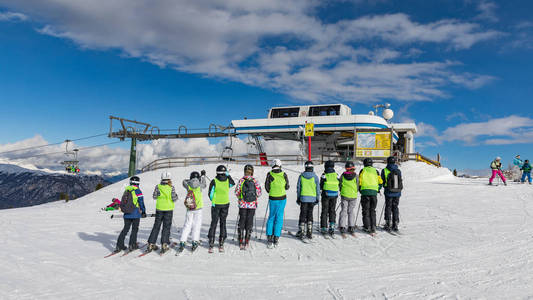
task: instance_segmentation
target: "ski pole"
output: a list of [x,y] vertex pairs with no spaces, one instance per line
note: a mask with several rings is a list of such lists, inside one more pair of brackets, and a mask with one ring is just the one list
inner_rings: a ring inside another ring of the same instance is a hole
[[268,213],[269,209],[270,199],[267,204],[267,207],[265,213],[264,220],[261,232],[259,239],[263,238],[262,237],[263,231],[265,226],[267,213]]
[[361,201],[359,201],[359,205],[357,210],[355,222],[354,225],[355,223],[355,227],[357,227],[357,222],[359,214],[359,213],[361,206]]
[[[123,214],[114,214],[110,216],[111,219],[118,218],[122,218],[123,216]],[[155,217],[155,214],[147,214],[146,218],[147,217]]]
[[232,240],[233,241],[235,240],[235,236],[237,231],[237,227],[239,226],[240,218],[240,213],[238,213],[236,224],[235,223],[235,228]]
[[385,207],[386,203],[386,201],[384,201],[384,202],[381,213],[380,212],[380,217],[379,221],[378,226],[381,226],[381,222]]
[[257,240],[258,237],[257,232],[257,217],[256,219],[257,214],[255,212],[254,214],[254,225],[255,239]]

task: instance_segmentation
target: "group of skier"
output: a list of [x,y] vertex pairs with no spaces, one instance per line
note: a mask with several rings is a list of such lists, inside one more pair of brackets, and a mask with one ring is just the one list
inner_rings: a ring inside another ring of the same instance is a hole
[[[339,177],[334,168],[336,164],[332,161],[325,162],[325,170],[320,179],[314,172],[314,164],[310,161],[305,162],[305,171],[298,177],[296,201],[300,208],[297,237],[305,241],[313,238],[313,207],[321,202],[320,232],[326,237],[335,236],[337,200],[340,196],[339,232],[345,237],[346,233],[354,235],[356,227],[356,214],[354,210],[360,192],[363,221],[363,230],[372,235],[376,233],[376,217],[377,195],[385,187],[385,224],[384,229],[392,233],[398,231],[399,215],[398,205],[402,187],[402,178],[394,157],[388,157],[386,168],[379,173],[372,165],[372,159],[366,158],[363,162],[364,167],[357,176],[354,163],[350,161],[346,162],[344,171]],[[224,243],[227,237],[226,222],[230,204],[230,189],[236,185],[234,191],[238,201],[239,210],[237,230],[240,250],[248,248],[253,229],[258,198],[262,195],[262,187],[254,176],[254,168],[251,164],[244,167],[244,175],[236,184],[223,164],[216,168],[216,177],[210,181],[208,192],[211,205],[211,222],[208,234],[208,245],[210,254],[215,246],[216,231],[219,226],[218,248],[220,252],[224,252]],[[266,224],[267,248],[277,247],[282,232],[289,180],[287,175],[282,169],[282,162],[277,158],[273,163],[272,170],[267,174],[264,187],[269,197],[267,210],[269,214]],[[164,171],[161,176],[161,182],[155,186],[153,197],[156,201],[155,221],[147,243],[147,248],[142,255],[158,249],[156,241],[161,230],[161,254],[166,252],[175,245],[170,243],[170,231],[172,224],[174,207],[178,197],[171,180],[171,173]],[[204,169],[200,172],[193,171],[182,183],[187,192],[184,203],[187,209],[178,247],[176,253],[182,253],[192,232],[192,251],[196,250],[200,242],[200,231],[202,223],[203,194],[202,190],[206,188],[206,173]],[[132,251],[138,249],[137,236],[140,219],[146,216],[143,194],[139,188],[139,176],[132,176],[120,202],[120,208],[124,214],[124,226],[118,238],[115,253],[125,250]],[[132,229],[128,248],[124,243],[125,238],[131,227]]]
[[[514,168],[522,172],[520,182],[525,184],[526,177],[529,184],[532,184],[532,179],[531,175],[532,167],[528,159],[523,161],[520,155],[516,155],[513,161]],[[505,186],[507,182],[502,170],[502,165],[500,157],[496,157],[494,161],[491,162],[490,167],[492,171],[492,174],[489,180],[489,185],[492,185],[494,178],[498,175],[501,179]]]

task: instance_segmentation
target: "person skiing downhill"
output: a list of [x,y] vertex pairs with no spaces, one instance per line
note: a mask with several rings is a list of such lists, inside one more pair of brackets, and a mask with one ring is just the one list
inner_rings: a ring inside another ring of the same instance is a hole
[[161,183],[155,186],[153,194],[153,199],[156,200],[156,212],[154,224],[149,237],[148,242],[147,252],[159,249],[156,244],[155,244],[162,224],[163,227],[161,231],[161,252],[163,253],[169,250],[170,244],[170,233],[172,222],[175,203],[178,199],[175,189],[171,181],[171,174],[166,171],[161,174]]
[[239,181],[235,189],[235,194],[238,200],[239,212],[238,235],[239,245],[241,250],[245,249],[249,246],[249,242],[253,229],[253,223],[257,205],[257,201],[263,192],[258,181],[253,177],[254,173],[254,168],[251,164],[244,167],[244,176]]
[[[385,219],[386,223],[384,229],[388,231],[393,230],[391,231],[398,232],[399,216],[399,211],[398,207],[401,194],[401,190],[403,187],[403,183],[401,172],[396,164],[396,158],[392,156],[387,158],[387,164],[386,168],[381,171],[381,178],[385,189],[384,193],[385,197]],[[390,177],[394,175],[397,177]]]
[[521,181],[523,183],[525,183],[526,176],[528,179],[528,183],[531,184],[532,184],[532,180],[531,173],[532,168],[529,162],[530,161],[526,159],[521,167],[522,173],[523,171]]
[[355,172],[355,164],[351,161],[347,161],[345,164],[346,171],[342,174],[339,180],[340,185],[341,203],[341,211],[339,215],[339,230],[343,235],[347,230],[349,234],[354,234],[356,226],[355,221],[355,217],[354,210],[356,205],[358,193],[358,178]]
[[130,185],[125,188],[125,193],[131,193],[132,200],[135,207],[131,213],[124,213],[123,220],[124,218],[124,226],[121,232],[118,237],[116,248],[114,252],[119,252],[127,249],[124,244],[125,238],[131,226],[132,230],[129,242],[129,250],[132,251],[138,249],[137,240],[137,235],[139,227],[141,217],[146,217],[146,212],[144,204],[144,199],[143,194],[139,187],[140,179],[137,175],[130,178]]
[[289,181],[286,173],[282,171],[282,162],[278,159],[274,159],[272,170],[267,175],[265,183],[265,189],[269,194],[269,214],[266,227],[267,241],[267,247],[270,248],[277,246],[283,225],[284,217],[284,211],[286,204],[286,192],[289,188]]
[[191,173],[189,179],[183,180],[182,184],[188,193],[193,196],[194,204],[191,208],[187,207],[184,225],[181,234],[178,252],[183,251],[190,233],[192,232],[192,251],[196,250],[199,245],[202,222],[202,216],[203,200],[202,189],[206,189],[206,180],[205,176],[206,174],[205,170],[201,170],[201,174],[195,171]]
[[496,175],[498,175],[502,180],[505,186],[506,184],[506,180],[501,169],[502,168],[501,159],[500,157],[496,157],[496,159],[492,162],[490,166],[492,170],[492,175],[489,180],[489,185],[492,185],[492,183]]
[[313,214],[314,206],[320,202],[320,184],[318,176],[314,172],[314,166],[312,161],[307,161],[304,166],[306,170],[299,176],[297,184],[297,203],[300,207],[299,224],[299,230],[296,235],[298,237],[302,239],[309,238],[307,239],[312,239],[313,225]]
[[517,166],[518,168],[522,168],[523,162],[521,159],[520,155],[516,155],[514,159],[513,160],[513,165]]
[[226,167],[223,165],[219,165],[216,169],[217,176],[211,181],[209,188],[209,197],[212,203],[211,212],[211,222],[208,234],[209,244],[209,252],[212,252],[214,247],[217,224],[220,223],[219,248],[220,252],[224,251],[224,243],[227,236],[226,227],[226,219],[228,214],[230,202],[229,199],[229,189],[236,184],[229,174]]
[[377,170],[372,166],[373,162],[371,158],[365,158],[363,162],[364,168],[360,171],[359,178],[359,190],[361,194],[361,200],[363,224],[364,230],[374,236],[376,232],[376,217],[377,195],[381,190],[383,182]]
[[[339,177],[334,168],[335,164],[332,160],[325,162],[325,170],[320,179],[320,187],[322,191],[321,196],[321,202],[322,206],[321,219],[320,225],[322,234],[327,234],[334,235],[335,228],[336,224],[336,205],[339,192],[339,182],[338,177]],[[329,229],[328,226],[328,219],[329,221]]]

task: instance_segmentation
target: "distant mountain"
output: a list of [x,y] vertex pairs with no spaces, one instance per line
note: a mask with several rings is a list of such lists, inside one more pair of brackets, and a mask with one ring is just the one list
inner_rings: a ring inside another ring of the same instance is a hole
[[26,169],[13,165],[0,164],[0,209],[23,207],[37,205],[59,200],[67,196],[71,200],[81,197],[94,191],[99,183],[105,186],[111,183],[100,176],[72,175],[31,170]]

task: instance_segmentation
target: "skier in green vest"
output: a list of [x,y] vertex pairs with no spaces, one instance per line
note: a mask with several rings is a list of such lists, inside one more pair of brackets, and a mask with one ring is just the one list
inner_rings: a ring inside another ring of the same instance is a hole
[[296,235],[303,240],[305,240],[305,238],[312,239],[313,225],[313,210],[315,205],[319,203],[320,197],[320,185],[318,176],[314,172],[314,166],[311,160],[305,163],[305,171],[299,176],[297,186],[297,203],[300,207],[299,224],[299,230]]
[[[333,238],[336,224],[336,204],[339,192],[339,184],[338,175],[334,169],[335,165],[334,161],[329,160],[325,164],[325,170],[321,177],[320,182],[320,187],[322,191],[321,200],[322,205],[321,220],[321,232],[324,236],[329,233]],[[328,219],[329,221],[329,230],[328,227]]]
[[286,192],[289,188],[289,182],[286,173],[282,171],[282,162],[278,159],[274,159],[273,164],[272,171],[269,172],[266,178],[265,185],[265,189],[269,194],[269,214],[266,227],[267,241],[267,248],[277,247],[282,230],[284,218],[284,211],[286,204],[286,198],[287,200]]
[[339,231],[343,234],[347,232],[353,235],[356,227],[354,210],[356,205],[358,194],[358,186],[359,184],[355,168],[354,162],[348,160],[345,164],[346,171],[343,173],[339,179],[340,184],[341,204],[341,211],[339,215]]
[[220,223],[219,248],[220,253],[224,251],[224,243],[227,236],[226,225],[226,219],[228,214],[230,202],[229,197],[229,189],[235,185],[234,179],[232,179],[224,165],[219,165],[216,169],[217,176],[211,181],[209,188],[209,197],[212,203],[211,212],[211,222],[208,234],[209,244],[209,253],[212,253],[215,241],[215,239],[217,224]]
[[184,225],[181,232],[180,243],[178,250],[178,252],[183,251],[189,235],[192,230],[192,251],[195,251],[199,245],[202,222],[202,216],[203,200],[202,189],[206,189],[206,179],[205,177],[206,173],[204,169],[200,173],[195,171],[191,173],[189,179],[185,179],[182,184],[188,193],[191,191],[194,198],[194,209],[187,208]]
[[376,217],[377,195],[380,191],[383,185],[383,181],[378,171],[372,166],[373,162],[371,158],[365,158],[363,162],[364,167],[359,174],[359,190],[361,194],[361,200],[363,223],[363,229],[373,236],[376,234]]
[[161,180],[160,184],[156,185],[153,193],[153,197],[156,202],[156,212],[154,224],[148,240],[148,246],[147,251],[157,250],[159,248],[155,244],[162,224],[163,228],[161,232],[161,252],[163,253],[169,250],[170,244],[170,233],[173,215],[173,211],[175,206],[174,202],[178,200],[178,197],[172,184],[171,179],[171,174],[166,171],[161,174]]

